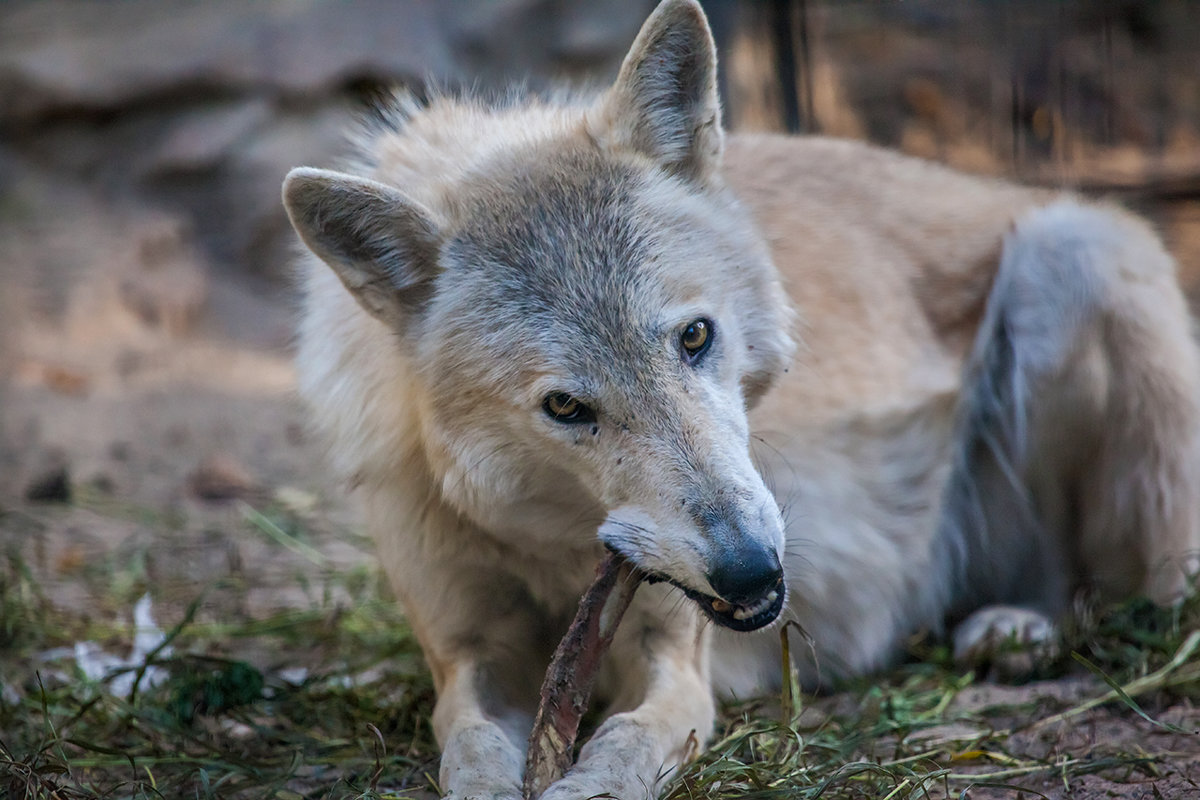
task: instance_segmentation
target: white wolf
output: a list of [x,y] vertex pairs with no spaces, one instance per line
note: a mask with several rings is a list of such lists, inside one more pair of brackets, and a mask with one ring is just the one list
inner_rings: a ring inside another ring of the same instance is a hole
[[714,724],[714,693],[751,694],[779,685],[778,634],[753,632],[781,618],[797,620],[814,638],[823,672],[798,664],[810,685],[885,665],[915,628],[952,629],[960,656],[987,649],[999,634],[1044,639],[1081,588],[1109,598],[1143,591],[1164,602],[1180,593],[1200,523],[1200,367],[1172,260],[1145,224],[1114,208],[977,178],[852,142],[776,136],[725,136],[720,121],[713,40],[694,0],[665,0],[646,22],[611,89],[593,98],[399,101],[388,122],[365,132],[358,157],[341,172],[297,168],[283,186],[288,214],[311,254],[302,264],[306,296],[298,353],[301,390],[330,441],[337,469],[362,490],[379,555],[420,639],[439,691],[433,725],[442,748],[441,787],[457,798],[516,798],[541,675],[605,546],[616,549],[662,581],[639,592],[610,652],[598,687],[610,714],[546,798],[645,797]]

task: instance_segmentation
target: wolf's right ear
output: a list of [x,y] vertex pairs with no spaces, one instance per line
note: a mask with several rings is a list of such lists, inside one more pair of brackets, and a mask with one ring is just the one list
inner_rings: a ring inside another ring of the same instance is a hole
[[719,169],[724,144],[717,84],[716,47],[704,13],[697,0],[663,0],[643,25],[623,63],[616,82],[598,110],[600,115],[588,121],[592,138],[607,145],[631,149],[652,158],[668,171],[704,182]]
[[305,245],[335,271],[338,277],[365,310],[394,328],[400,328],[408,316],[421,308],[432,294],[440,241],[438,231],[427,212],[397,190],[381,183],[337,172],[308,168],[293,168],[283,183],[283,202],[291,222]]

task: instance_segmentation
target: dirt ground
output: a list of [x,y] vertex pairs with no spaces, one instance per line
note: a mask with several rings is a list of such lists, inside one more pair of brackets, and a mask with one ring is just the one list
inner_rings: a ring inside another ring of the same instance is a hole
[[[1151,698],[1145,707],[1153,723],[1132,713],[1127,707],[1109,706],[1062,722],[1046,724],[1035,722],[1048,712],[1103,694],[1105,687],[1090,676],[1073,676],[1054,681],[1037,682],[1021,686],[983,685],[969,688],[955,699],[955,706],[963,710],[990,709],[1022,709],[1022,713],[987,715],[999,728],[1017,731],[1005,739],[1007,756],[1061,765],[1091,766],[1096,773],[1067,778],[1064,772],[1045,771],[1008,778],[1013,784],[1054,799],[1072,800],[1188,798],[1200,797],[1200,710],[1187,703]],[[1012,789],[985,786],[970,790],[972,800],[1021,796]],[[982,755],[979,759],[959,756],[966,772],[995,770],[1000,764]],[[1142,764],[1105,767],[1106,761],[1128,753],[1142,753],[1148,759]],[[937,736],[936,728],[920,732],[920,736]]]
[[246,587],[236,601],[242,614],[304,602],[293,574],[306,560],[246,533],[247,510],[281,503],[304,515],[315,546],[334,568],[369,562],[367,552],[328,532],[353,530],[353,515],[342,488],[326,480],[320,452],[305,436],[303,416],[293,394],[293,374],[288,351],[291,323],[290,299],[279,287],[230,277],[214,280],[185,257],[174,256],[154,284],[139,284],[136,297],[130,296],[129,247],[152,248],[171,236],[158,221],[133,224],[132,245],[105,231],[6,230],[5,248],[11,265],[23,248],[32,255],[22,263],[49,268],[59,285],[43,286],[11,276],[2,289],[21,311],[7,316],[8,382],[2,393],[0,462],[0,544],[20,551],[65,607],[91,608],[88,579],[101,562],[130,572],[129,580],[149,586],[166,604],[223,577],[242,576]]

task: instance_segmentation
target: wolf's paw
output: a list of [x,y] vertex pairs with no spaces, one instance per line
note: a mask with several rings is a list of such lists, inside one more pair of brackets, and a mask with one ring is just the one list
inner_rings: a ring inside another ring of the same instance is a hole
[[523,800],[523,793],[518,789],[495,789],[493,790],[471,790],[464,794],[452,791],[443,796],[442,800]]
[[573,772],[551,785],[541,797],[541,800],[588,800],[588,798],[614,798],[618,800],[651,800],[654,795],[653,790],[640,782],[630,783],[625,776],[599,774],[593,771],[586,775]]
[[953,633],[954,659],[958,664],[973,667],[989,667],[991,675],[1002,680],[1014,680],[1029,677],[1039,665],[1056,657],[1058,648],[1058,634],[1054,622],[1039,611],[1015,606],[987,606],[974,612],[958,625]]

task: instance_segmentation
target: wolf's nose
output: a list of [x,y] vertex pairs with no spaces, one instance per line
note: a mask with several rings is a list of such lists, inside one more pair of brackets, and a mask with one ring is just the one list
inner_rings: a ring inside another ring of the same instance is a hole
[[783,579],[783,572],[777,554],[764,548],[744,548],[712,569],[707,576],[710,584],[722,599],[732,604],[748,604],[757,601],[773,589],[777,588]]

